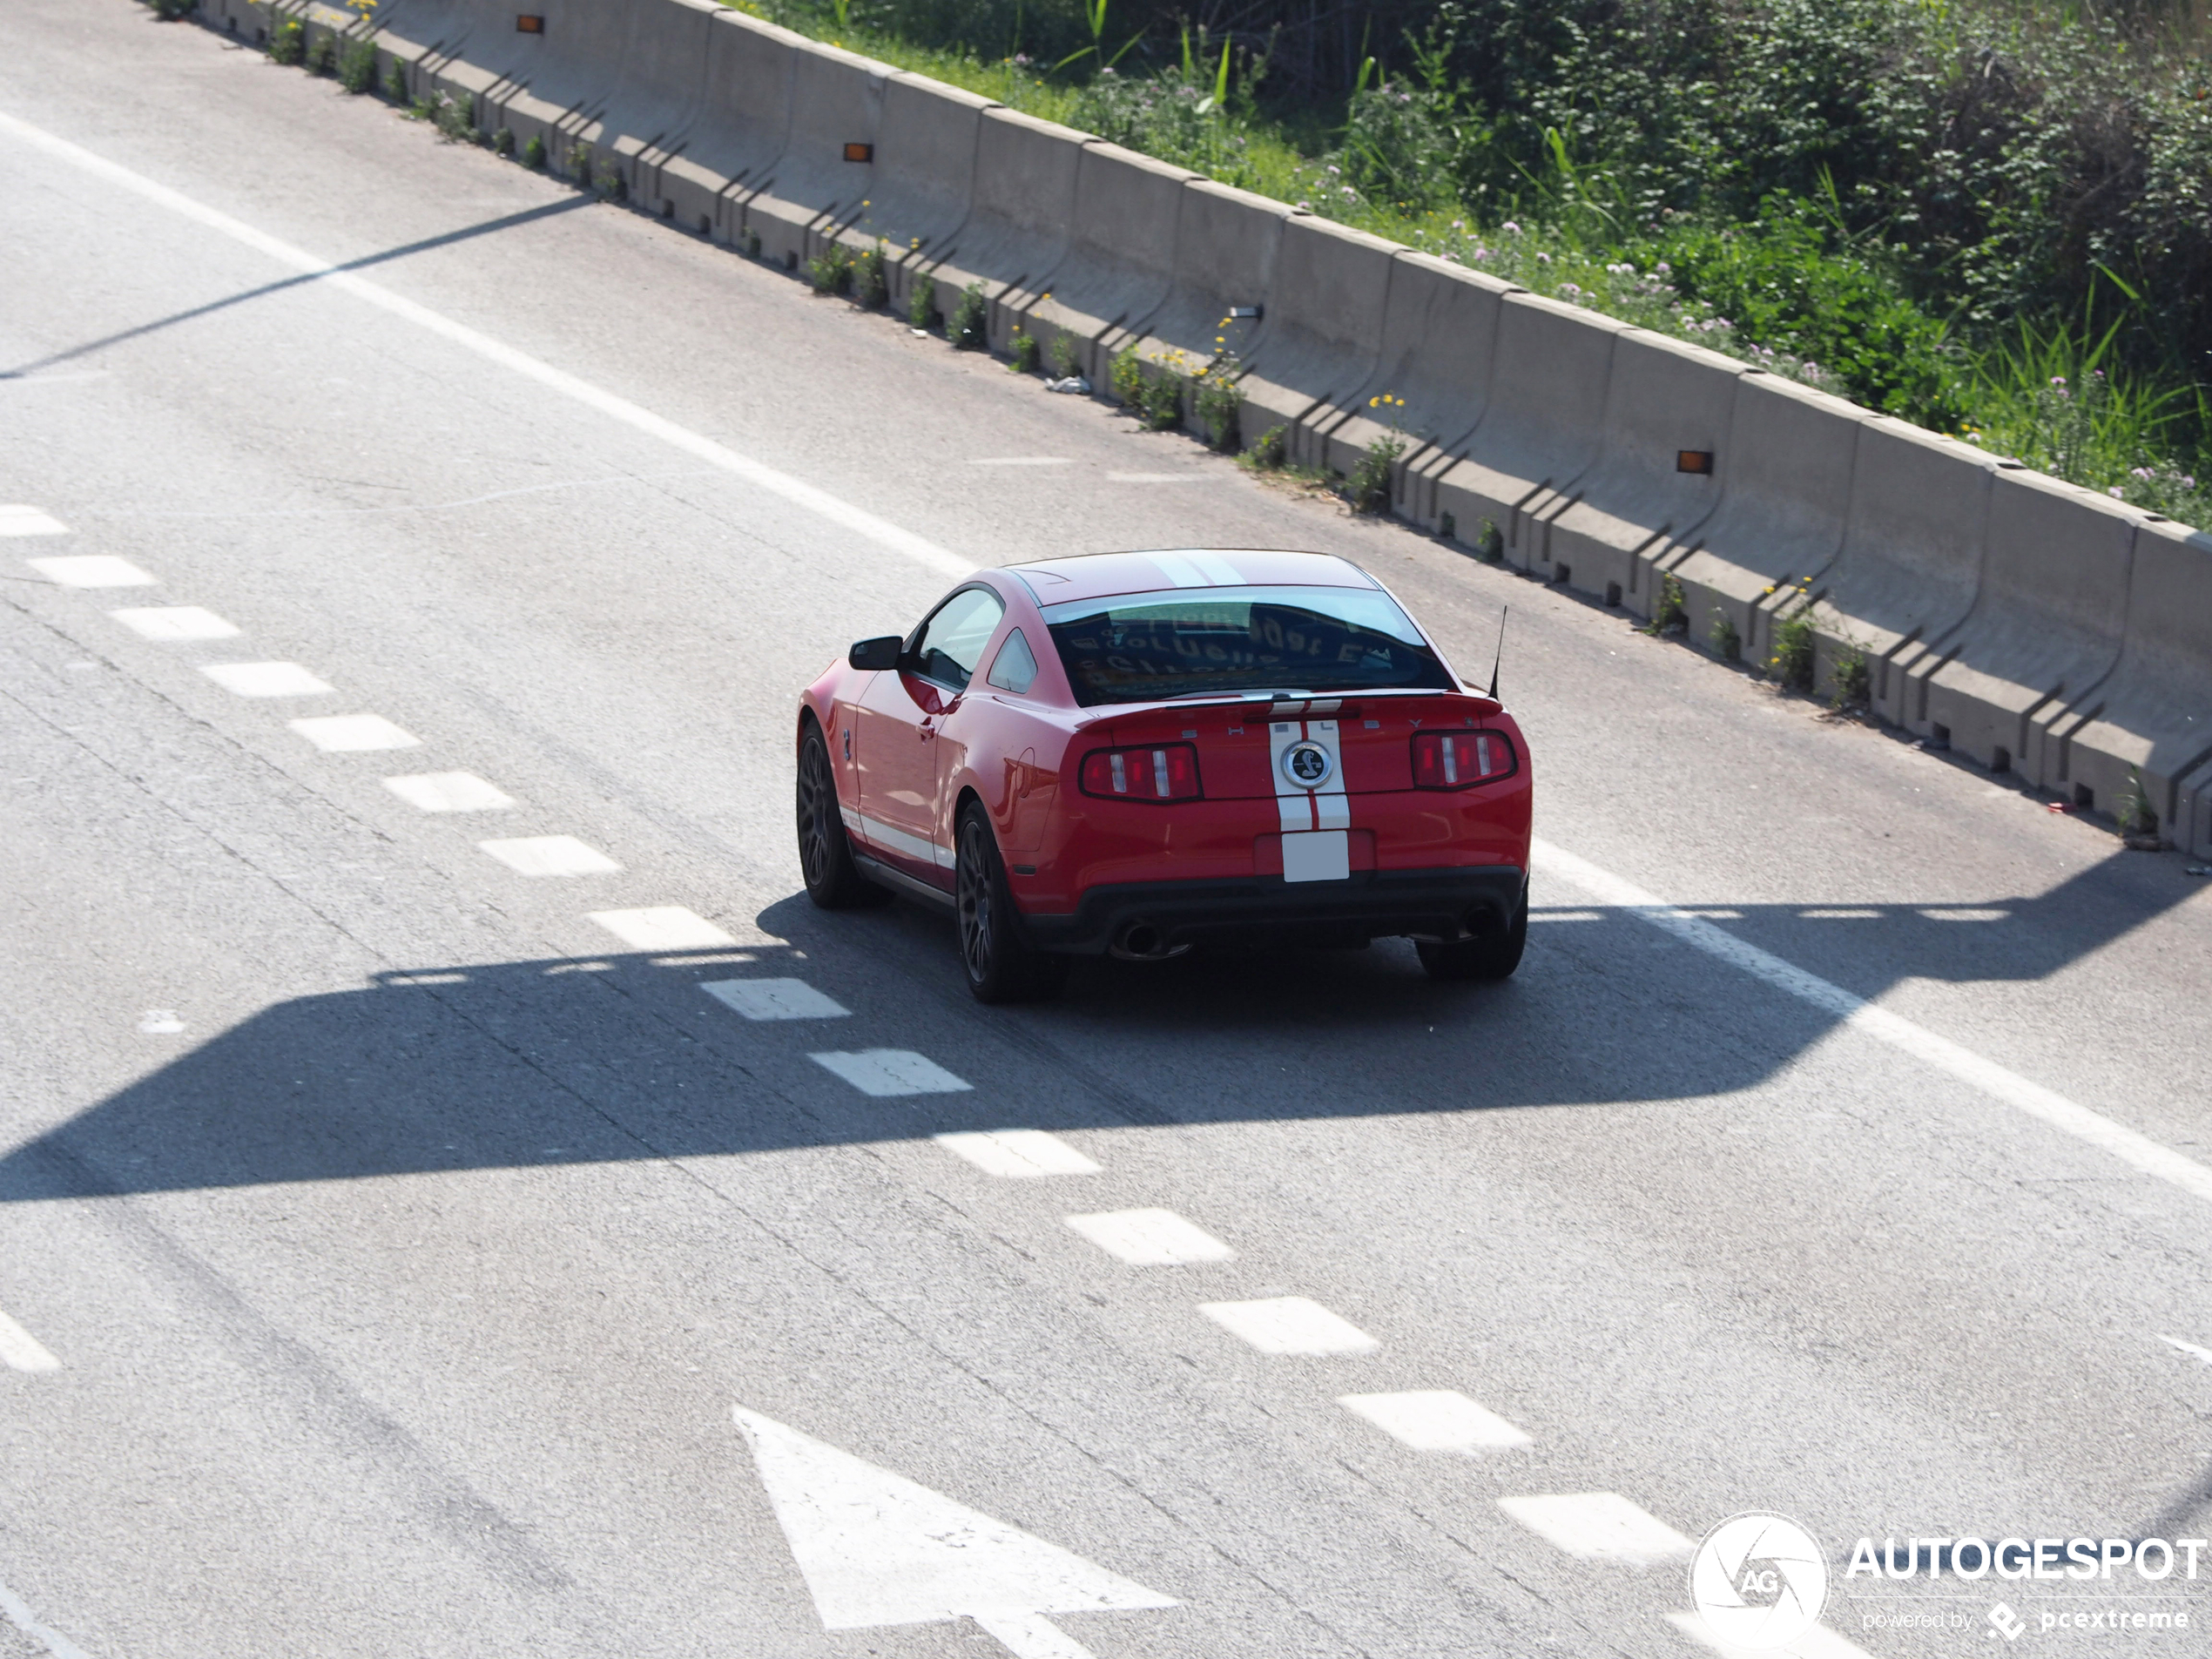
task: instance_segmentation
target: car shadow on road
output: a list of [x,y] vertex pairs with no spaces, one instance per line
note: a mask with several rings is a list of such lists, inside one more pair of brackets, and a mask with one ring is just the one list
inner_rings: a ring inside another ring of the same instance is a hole
[[[0,1202],[536,1165],[732,1155],[1013,1126],[1063,1129],[1582,1105],[1710,1096],[1762,1085],[1833,1029],[1831,1017],[1613,908],[1539,907],[1521,975],[1505,986],[1431,983],[1400,941],[1356,952],[1288,951],[1083,967],[1062,1001],[1028,1009],[977,1008],[958,983],[948,925],[913,909],[825,915],[795,897],[762,913],[759,949],[467,964],[382,974],[361,988],[275,1003],[0,1158]],[[1908,975],[1954,982],[2032,980],[2054,972],[2149,920],[2188,892],[2159,860],[2121,857],[2041,896],[1972,905],[1713,907],[1699,914],[1868,997]],[[880,1049],[920,1052],[969,1086],[941,1092],[870,1096],[814,1056]],[[840,1018],[751,1021],[702,987],[755,979],[801,979],[851,1010]]]

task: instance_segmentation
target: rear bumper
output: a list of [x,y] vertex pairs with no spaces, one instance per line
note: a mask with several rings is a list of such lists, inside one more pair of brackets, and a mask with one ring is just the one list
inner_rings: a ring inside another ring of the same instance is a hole
[[1527,873],[1518,867],[1501,865],[1420,870],[1355,871],[1346,880],[1288,884],[1278,876],[1099,886],[1087,891],[1074,913],[1025,914],[1024,921],[1034,947],[1059,953],[1097,954],[1109,951],[1132,927],[1148,924],[1165,948],[1207,943],[1340,942],[1399,935],[1452,941],[1504,929],[1523,898]]

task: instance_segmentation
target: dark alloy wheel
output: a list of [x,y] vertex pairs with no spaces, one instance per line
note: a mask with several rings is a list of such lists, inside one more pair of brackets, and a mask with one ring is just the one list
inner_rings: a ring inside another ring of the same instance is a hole
[[806,725],[799,755],[796,795],[798,846],[806,887],[813,904],[826,910],[883,904],[891,897],[887,891],[867,880],[855,866],[840,806],[828,752],[820,730],[810,720]]
[[955,884],[956,912],[962,961],[971,993],[983,1003],[1001,1003],[1042,999],[1056,995],[1065,984],[1070,965],[1067,957],[1034,951],[1023,935],[1019,915],[1005,881],[1004,872],[988,819],[980,806],[972,803],[961,814],[958,829]]
[[1416,942],[1417,954],[1429,977],[1441,981],[1499,981],[1512,976],[1523,959],[1528,921],[1527,890],[1525,885],[1513,919],[1505,930],[1466,941],[1449,942]]

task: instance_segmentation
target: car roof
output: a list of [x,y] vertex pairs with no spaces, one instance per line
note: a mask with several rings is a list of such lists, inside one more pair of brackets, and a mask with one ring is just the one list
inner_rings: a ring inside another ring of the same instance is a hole
[[1003,567],[1007,573],[1020,578],[1042,606],[1125,594],[1224,586],[1325,586],[1372,589],[1378,584],[1355,564],[1337,556],[1274,550],[1177,549],[1147,551],[1112,552],[1039,561]]

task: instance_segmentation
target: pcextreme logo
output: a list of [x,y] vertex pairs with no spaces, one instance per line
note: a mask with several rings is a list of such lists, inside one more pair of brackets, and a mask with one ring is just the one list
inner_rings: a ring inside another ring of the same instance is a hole
[[1823,1549],[1806,1530],[1788,1517],[1757,1512],[1734,1515],[1711,1528],[1692,1555],[1689,1586],[1692,1606],[1716,1638],[1726,1646],[1750,1651],[1777,1650],[1799,1639],[1818,1622],[1828,1596],[1828,1573]]

